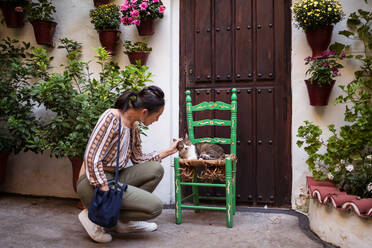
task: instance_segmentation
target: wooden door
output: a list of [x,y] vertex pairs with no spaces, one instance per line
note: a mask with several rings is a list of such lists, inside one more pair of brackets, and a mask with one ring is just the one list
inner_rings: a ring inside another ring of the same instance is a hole
[[[290,63],[291,32],[289,6],[290,0],[181,0],[180,15],[181,19],[180,32],[180,137],[186,132],[185,95],[185,90],[189,89],[192,93],[193,105],[205,101],[214,101],[218,100],[230,102],[231,87],[237,88],[238,98],[238,133],[237,202],[254,205],[267,204],[278,206],[290,205],[292,176],[291,167],[291,108]],[[200,137],[204,136],[227,137],[231,130],[218,127],[204,127],[196,130],[195,135]],[[228,113],[215,111],[195,115],[195,119],[229,117]],[[226,146],[225,151],[229,152]]]

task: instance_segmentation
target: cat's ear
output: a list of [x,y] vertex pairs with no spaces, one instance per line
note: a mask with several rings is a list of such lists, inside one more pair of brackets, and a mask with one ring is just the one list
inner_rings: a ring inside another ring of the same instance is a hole
[[185,140],[189,140],[189,137],[187,132],[185,135]]

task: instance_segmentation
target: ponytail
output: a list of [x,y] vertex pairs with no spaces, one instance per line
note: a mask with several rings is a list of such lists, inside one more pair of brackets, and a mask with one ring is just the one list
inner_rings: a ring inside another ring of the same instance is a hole
[[143,88],[140,92],[136,92],[131,90],[125,92],[119,97],[114,106],[114,108],[122,110],[124,112],[131,108],[138,109],[147,109],[150,114],[157,112],[163,107],[165,103],[164,98],[164,93],[159,87],[155,86],[148,86]]

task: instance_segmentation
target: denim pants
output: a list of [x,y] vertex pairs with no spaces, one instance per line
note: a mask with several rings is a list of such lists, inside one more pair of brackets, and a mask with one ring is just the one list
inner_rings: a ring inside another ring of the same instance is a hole
[[[124,183],[129,185],[123,195],[119,220],[123,221],[140,221],[152,219],[161,214],[163,205],[160,199],[152,193],[163,177],[164,170],[160,163],[151,161],[134,165],[130,167],[120,170],[118,179],[119,183]],[[94,194],[94,187],[90,183],[85,174],[77,180],[77,192],[83,204],[84,204],[87,209]],[[108,182],[115,180],[115,172],[105,172]]]

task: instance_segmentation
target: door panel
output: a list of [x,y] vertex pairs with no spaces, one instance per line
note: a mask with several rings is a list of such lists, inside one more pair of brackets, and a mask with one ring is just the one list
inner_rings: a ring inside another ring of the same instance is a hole
[[[289,10],[290,0],[189,0],[180,2],[181,29],[180,38],[180,137],[186,132],[185,90],[189,89],[192,93],[193,104],[197,104],[203,101],[218,101],[230,102],[231,92],[231,87],[237,88],[238,103],[237,126],[237,199],[239,203],[258,204],[269,204],[278,206],[289,205],[291,200],[291,113],[290,66],[291,16]],[[224,127],[202,127],[195,130],[195,137],[228,137],[231,129]],[[230,112],[220,111],[210,111],[203,113],[194,113],[194,119],[230,119]],[[202,189],[208,194],[215,192],[221,194],[219,190],[211,191]],[[228,146],[224,146],[225,152],[230,152]]]

